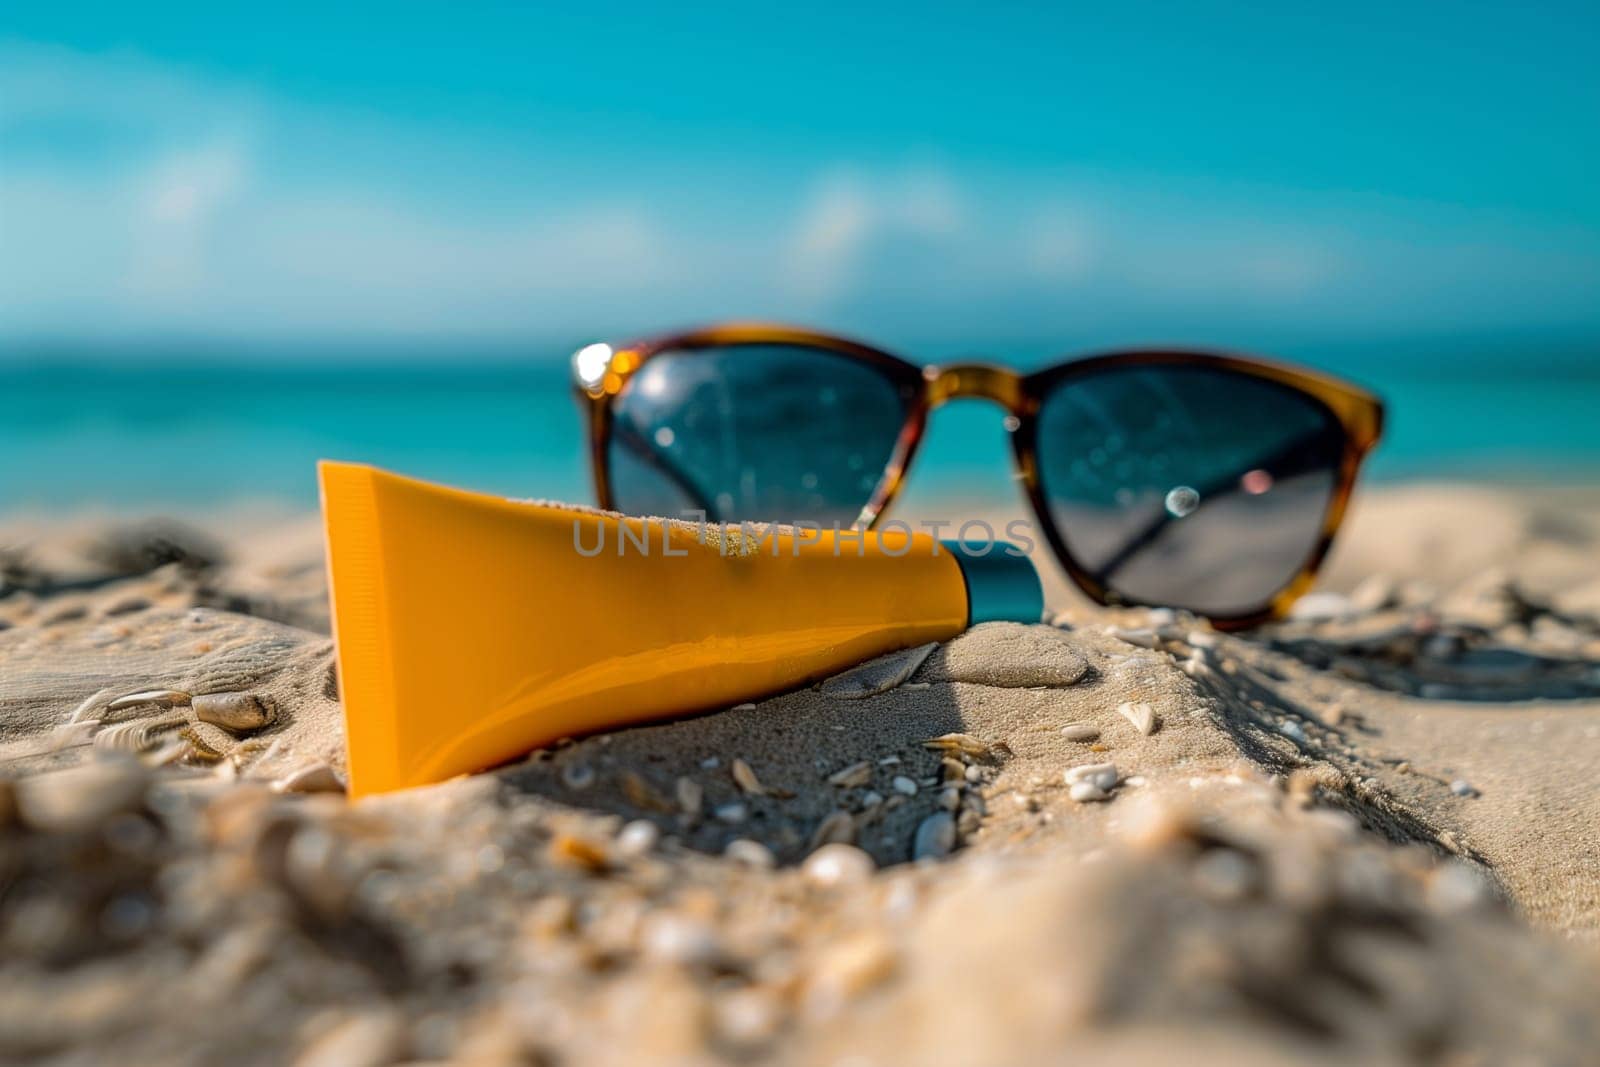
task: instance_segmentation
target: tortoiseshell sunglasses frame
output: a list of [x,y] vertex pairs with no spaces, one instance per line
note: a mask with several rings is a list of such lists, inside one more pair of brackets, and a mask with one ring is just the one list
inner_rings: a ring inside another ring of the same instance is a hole
[[1103,585],[1077,560],[1056,528],[1045,499],[1036,456],[1037,418],[1042,400],[1062,382],[1119,366],[1194,366],[1215,368],[1289,387],[1323,406],[1343,430],[1344,444],[1336,488],[1326,510],[1319,539],[1301,569],[1259,609],[1236,614],[1207,616],[1218,629],[1241,629],[1285,616],[1290,606],[1310,588],[1344,518],[1361,464],[1380,438],[1385,417],[1382,401],[1364,389],[1310,369],[1233,353],[1160,348],[1109,351],[1068,360],[1025,375],[995,364],[977,362],[922,366],[853,340],[805,329],[762,323],[731,323],[664,335],[614,346],[605,367],[588,382],[579,377],[576,387],[586,416],[591,464],[599,506],[616,511],[609,468],[613,403],[639,368],[659,354],[715,348],[778,345],[817,349],[872,366],[910,398],[907,414],[888,464],[857,521],[869,529],[876,525],[900,492],[933,410],[956,397],[991,399],[1007,411],[1015,462],[1030,504],[1055,555],[1074,583],[1091,599],[1103,605],[1134,605],[1144,603],[1121,595]]

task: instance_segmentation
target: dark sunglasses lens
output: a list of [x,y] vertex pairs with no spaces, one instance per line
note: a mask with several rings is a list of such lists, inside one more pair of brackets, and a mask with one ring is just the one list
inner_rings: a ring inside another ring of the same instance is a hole
[[1121,367],[1065,380],[1045,397],[1038,416],[1037,453],[1041,486],[1052,522],[1071,555],[1101,585],[1126,600],[1179,607],[1218,617],[1247,615],[1264,609],[1309,561],[1321,538],[1325,516],[1338,484],[1345,437],[1339,422],[1323,404],[1293,388],[1220,368],[1154,365]]
[[661,353],[644,362],[615,401],[608,461],[614,501],[624,513],[674,516],[701,510],[713,521],[811,521],[844,527],[854,523],[889,465],[914,392],[877,367],[820,349],[783,345],[738,345]]

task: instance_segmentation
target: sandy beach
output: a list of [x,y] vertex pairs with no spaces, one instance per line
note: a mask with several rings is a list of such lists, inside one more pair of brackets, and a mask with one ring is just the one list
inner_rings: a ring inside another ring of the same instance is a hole
[[988,624],[934,649],[864,665],[850,678],[695,718],[576,739],[487,774],[351,803],[342,796],[343,740],[316,516],[259,510],[172,520],[10,517],[0,532],[0,1058],[55,1063],[617,1063],[1019,1064],[1080,1062],[1590,1064],[1600,1036],[1600,490],[1420,484],[1373,488],[1361,496],[1320,586],[1289,621],[1234,636],[1172,611],[1092,609],[1050,578],[1051,625]]

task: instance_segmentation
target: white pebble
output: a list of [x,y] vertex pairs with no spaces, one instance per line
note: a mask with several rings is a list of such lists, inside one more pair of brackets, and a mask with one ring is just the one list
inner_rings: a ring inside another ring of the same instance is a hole
[[1324,621],[1346,618],[1355,613],[1349,598],[1339,593],[1322,592],[1305,595],[1291,607],[1289,614],[1292,619],[1309,622]]
[[893,778],[891,784],[893,789],[897,792],[907,796],[912,796],[917,794],[919,788],[916,782],[910,778],[899,774]]
[[1091,781],[1084,780],[1073,783],[1069,789],[1069,795],[1072,800],[1080,803],[1110,800],[1111,794]]
[[744,803],[737,801],[731,801],[714,807],[712,814],[715,818],[724,823],[733,824],[743,823],[748,814],[748,808]]
[[1100,732],[1098,727],[1092,723],[1081,721],[1075,721],[1062,726],[1060,731],[1064,739],[1075,742],[1088,742],[1096,740],[1099,736]]
[[1118,773],[1114,763],[1104,763],[1084,765],[1071,768],[1064,772],[1064,780],[1069,786],[1084,782],[1092,783],[1098,790],[1107,791],[1115,787],[1118,780]]
[[825,889],[863,883],[872,877],[876,870],[876,865],[872,857],[863,850],[852,845],[840,843],[830,843],[822,846],[809,855],[802,865],[802,874],[812,884]]
[[769,870],[776,866],[776,860],[772,852],[765,845],[753,840],[740,838],[729,842],[723,853],[728,859],[754,869]]
[[701,760],[699,765],[702,769],[709,770],[717,769],[720,765],[720,759],[717,755],[712,755]]
[[638,856],[646,854],[653,849],[660,837],[660,831],[656,824],[646,819],[639,819],[627,823],[618,834],[615,841],[617,853],[626,856]]
[[1477,796],[1478,792],[1471,784],[1464,780],[1458,779],[1451,782],[1449,787],[1452,793],[1458,796],[1465,797]]
[[862,808],[866,809],[875,807],[883,803],[884,799],[881,794],[875,791],[869,791],[863,794],[860,801]]
[[1292,720],[1286,720],[1278,725],[1278,732],[1284,736],[1301,745],[1306,744],[1307,736],[1299,722]]

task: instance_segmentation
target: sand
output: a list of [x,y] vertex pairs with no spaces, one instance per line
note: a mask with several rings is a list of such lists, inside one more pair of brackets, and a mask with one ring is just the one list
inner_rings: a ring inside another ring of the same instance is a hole
[[[899,656],[821,686],[690,719],[575,740],[491,773],[351,804],[337,793],[343,750],[314,519],[258,512],[155,525],[97,518],[0,523],[0,1057],[65,1062],[878,1063],[1366,1063],[1592,1063],[1600,1024],[1600,492],[1416,485],[1367,493],[1303,617],[1236,637],[1174,612],[1094,611],[1052,583],[1053,626],[985,625],[916,659]],[[200,694],[248,692],[273,721],[227,729]],[[112,698],[142,690],[166,694],[107,710]]]

